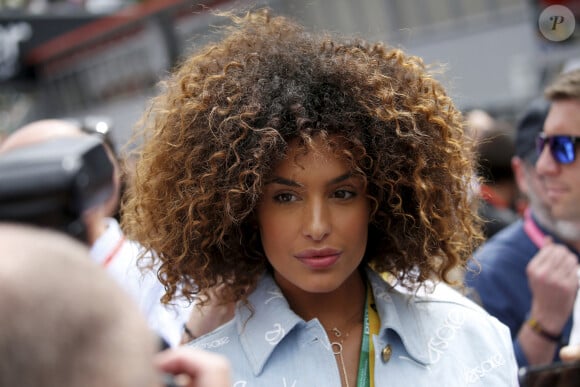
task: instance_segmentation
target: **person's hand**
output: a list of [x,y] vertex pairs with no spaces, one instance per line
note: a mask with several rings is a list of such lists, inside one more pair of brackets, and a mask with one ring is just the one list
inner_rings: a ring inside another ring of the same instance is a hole
[[529,284],[532,294],[532,303],[531,316],[537,320],[545,330],[555,335],[559,335],[571,314],[578,289],[578,264],[577,257],[566,246],[554,243],[551,238],[547,237],[543,246],[530,262],[526,268]]
[[559,353],[561,360],[568,362],[575,361],[580,361],[580,345],[569,345],[562,348],[561,349]]
[[160,372],[172,374],[179,377],[179,385],[187,387],[231,387],[230,365],[227,359],[220,355],[202,350],[185,347],[178,347],[180,348],[166,350],[157,354],[154,360],[155,365]]

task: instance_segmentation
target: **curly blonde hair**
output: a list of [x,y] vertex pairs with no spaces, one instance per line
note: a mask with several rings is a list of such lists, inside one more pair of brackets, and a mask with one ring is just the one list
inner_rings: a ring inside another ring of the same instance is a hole
[[420,284],[431,278],[446,280],[452,269],[463,265],[481,239],[480,228],[469,191],[474,169],[471,148],[463,131],[462,117],[440,84],[428,72],[422,60],[381,44],[308,33],[303,27],[283,17],[273,17],[266,8],[233,18],[227,35],[217,43],[208,45],[185,59],[165,83],[163,92],[154,99],[138,130],[142,136],[134,175],[123,207],[124,227],[129,237],[139,241],[159,262],[158,276],[167,289],[163,301],[168,302],[180,292],[190,299],[221,283],[226,284],[222,299],[229,301],[242,299],[269,265],[262,248],[254,214],[265,181],[287,150],[289,141],[299,138],[304,144],[317,135],[338,139],[354,170],[365,178],[372,211],[367,250],[364,259],[378,271],[391,273],[403,284]]

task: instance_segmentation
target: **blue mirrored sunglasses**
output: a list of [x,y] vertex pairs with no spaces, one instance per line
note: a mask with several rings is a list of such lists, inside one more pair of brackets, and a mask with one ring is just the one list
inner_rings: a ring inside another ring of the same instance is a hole
[[547,143],[549,146],[550,152],[555,161],[561,164],[569,164],[575,161],[576,155],[576,144],[580,141],[580,137],[564,135],[548,136],[541,132],[536,139],[536,151],[539,156]]

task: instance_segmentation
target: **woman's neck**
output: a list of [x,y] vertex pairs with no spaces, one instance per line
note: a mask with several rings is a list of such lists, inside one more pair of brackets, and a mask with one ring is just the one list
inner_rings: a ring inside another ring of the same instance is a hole
[[316,318],[321,322],[324,327],[330,329],[334,327],[340,326],[352,319],[354,314],[360,312],[361,322],[364,309],[365,297],[366,293],[365,282],[362,270],[355,270],[339,287],[333,291],[328,293],[316,293],[306,292],[299,288],[295,287],[288,287],[282,290],[292,310],[306,321]]

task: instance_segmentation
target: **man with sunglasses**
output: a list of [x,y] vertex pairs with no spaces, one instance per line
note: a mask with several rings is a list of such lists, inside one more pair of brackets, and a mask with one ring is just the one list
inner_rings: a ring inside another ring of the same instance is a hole
[[[567,241],[577,256],[580,249],[580,163],[577,159],[578,148],[580,141],[580,70],[574,70],[563,74],[546,90],[546,97],[552,102],[550,110],[545,123],[543,132],[539,134],[536,140],[537,151],[539,158],[536,164],[536,170],[550,206],[552,218],[559,220],[562,240]],[[570,337],[570,344],[580,344],[580,321],[575,321],[575,325]],[[569,278],[570,287],[577,278],[577,272],[563,273],[564,278]],[[576,299],[575,315],[580,317],[580,300]]]
[[[558,169],[564,166],[574,167],[574,163],[560,164],[555,160],[567,161],[552,155],[548,148],[539,147],[542,138],[541,133],[551,136],[553,131],[554,113],[559,113],[559,106],[555,111],[551,109],[548,102],[542,99],[531,104],[518,124],[516,139],[516,154],[511,163],[520,190],[527,196],[529,205],[524,218],[501,231],[483,245],[477,252],[465,279],[466,287],[473,287],[474,293],[485,309],[509,327],[512,335],[515,354],[519,365],[545,364],[559,359],[558,352],[562,345],[567,343],[572,323],[572,311],[578,287],[577,271],[579,266],[577,249],[580,241],[580,217],[568,217],[572,210],[566,210],[568,214],[552,208],[552,204],[564,187],[573,192],[580,189],[580,176],[573,177],[567,176],[567,181],[557,177]],[[554,176],[548,178],[544,172],[546,162]],[[553,141],[559,153],[562,140]],[[551,94],[547,92],[547,98],[557,104]],[[552,116],[551,121],[546,121],[549,111]],[[575,168],[580,173],[580,163]],[[580,135],[580,120],[577,127]],[[545,139],[549,143],[553,140]]]
[[580,220],[580,183],[580,164],[577,160],[577,150],[580,139],[580,69],[561,75],[546,91],[547,98],[552,101],[549,113],[545,123],[543,132],[537,136],[537,150],[539,157],[536,168],[548,197],[553,216],[560,219],[576,221]]

